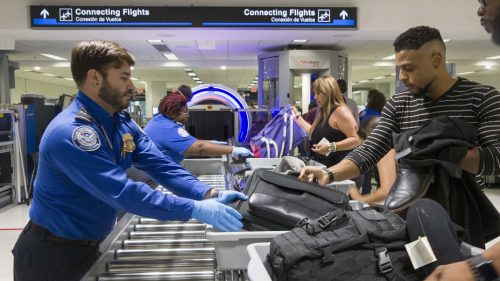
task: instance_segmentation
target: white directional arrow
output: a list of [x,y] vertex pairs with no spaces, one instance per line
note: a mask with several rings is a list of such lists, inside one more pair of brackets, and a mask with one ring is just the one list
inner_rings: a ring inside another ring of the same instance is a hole
[[348,13],[344,10],[342,10],[340,14],[340,16],[344,21],[347,16],[348,18]]
[[43,16],[44,19],[46,19],[46,18],[49,14],[49,12],[45,9],[43,9],[40,14],[42,16]]

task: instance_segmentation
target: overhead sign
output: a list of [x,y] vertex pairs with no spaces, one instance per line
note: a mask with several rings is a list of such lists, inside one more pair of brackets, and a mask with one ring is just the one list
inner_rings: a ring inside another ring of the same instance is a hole
[[353,7],[282,7],[278,8],[272,7],[163,7],[153,6],[147,7],[127,6],[30,6],[30,26],[34,28],[50,27],[54,28],[121,27],[235,27],[303,28],[355,29],[358,27],[357,8]]

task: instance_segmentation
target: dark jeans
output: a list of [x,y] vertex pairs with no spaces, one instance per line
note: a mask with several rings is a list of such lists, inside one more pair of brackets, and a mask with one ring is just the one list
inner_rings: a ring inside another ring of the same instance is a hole
[[92,265],[96,262],[100,255],[98,249],[99,245],[90,246],[76,245],[52,240],[45,235],[31,231],[25,228],[22,232],[17,241],[12,252],[14,256],[14,281],[79,281]]
[[426,276],[432,272],[437,266],[465,260],[459,246],[462,240],[457,237],[457,234],[463,234],[463,229],[452,222],[448,214],[440,204],[430,199],[419,199],[411,206],[408,209],[406,220],[410,240],[414,241],[421,237],[426,236],[433,251],[437,259],[437,261],[423,267],[419,269],[420,273]]
[[371,181],[372,179],[372,175],[375,179],[377,184],[377,187],[380,186],[380,181],[377,167],[374,167],[374,168],[368,171],[364,174],[362,175],[361,194],[363,195],[370,194],[372,190],[372,185]]

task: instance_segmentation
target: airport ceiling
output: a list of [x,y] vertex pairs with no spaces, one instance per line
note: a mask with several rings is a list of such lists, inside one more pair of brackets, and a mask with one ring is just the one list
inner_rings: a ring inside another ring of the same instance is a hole
[[[85,39],[105,39],[119,42],[132,52],[138,61],[132,73],[139,81],[166,81],[169,87],[181,84],[196,85],[183,69],[192,69],[204,83],[221,83],[233,88],[247,87],[257,74],[257,54],[286,49],[293,39],[309,40],[298,49],[325,49],[338,50],[348,54],[352,68],[351,81],[355,82],[394,74],[394,60],[381,60],[393,53],[392,42],[396,36],[410,27],[421,25],[429,25],[440,29],[443,37],[451,40],[447,43],[447,61],[457,63],[457,73],[477,71],[473,75],[482,75],[496,71],[497,60],[487,60],[489,69],[485,68],[485,58],[500,55],[500,49],[491,43],[488,35],[480,25],[476,12],[479,4],[474,0],[432,0],[410,1],[393,0],[307,1],[290,0],[284,1],[231,1],[227,0],[195,1],[160,1],[156,0],[142,1],[140,6],[232,6],[313,7],[317,6],[336,7],[358,7],[359,30],[271,29],[178,28],[81,30],[76,29],[50,30],[30,29],[28,25],[28,5],[76,5],[80,4],[102,6],[137,6],[138,2],[123,0],[88,0],[84,2],[71,0],[47,0],[43,1],[27,0],[2,0],[2,9],[0,13],[0,46],[3,40],[15,40],[15,50],[0,52],[8,54],[10,60],[20,63],[21,69],[16,72],[17,76],[72,86],[72,81],[28,71],[40,66],[40,72],[70,78],[69,61],[58,61],[44,57],[41,53],[53,54],[69,60],[71,48],[78,42]],[[169,61],[146,40],[160,38],[177,57],[177,61]],[[387,81],[395,78],[391,76],[380,80]],[[224,71],[220,66],[227,66]]]

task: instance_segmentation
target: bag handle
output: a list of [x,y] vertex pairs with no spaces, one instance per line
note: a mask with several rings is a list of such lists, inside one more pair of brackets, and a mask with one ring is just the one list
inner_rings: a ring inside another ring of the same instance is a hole
[[283,175],[279,174],[269,171],[263,170],[260,175],[261,179],[269,183],[275,184],[283,188],[297,190],[316,195],[333,203],[338,204],[347,204],[347,196],[343,193],[339,191],[328,189],[315,184],[305,182],[301,182],[288,176]]

